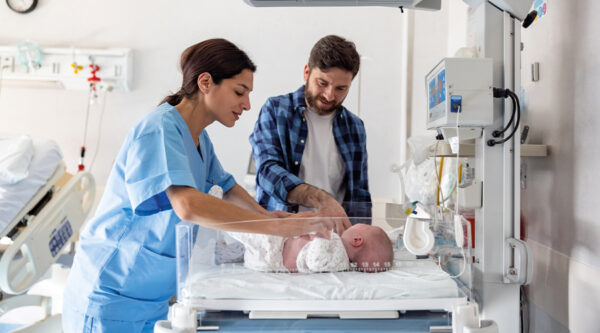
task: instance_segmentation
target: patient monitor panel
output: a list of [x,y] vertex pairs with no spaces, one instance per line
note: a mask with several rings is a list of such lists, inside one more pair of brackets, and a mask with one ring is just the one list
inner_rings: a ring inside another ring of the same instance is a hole
[[445,58],[426,76],[427,108],[427,128],[432,129],[461,126],[480,127],[491,125],[493,120],[492,60],[475,58]]

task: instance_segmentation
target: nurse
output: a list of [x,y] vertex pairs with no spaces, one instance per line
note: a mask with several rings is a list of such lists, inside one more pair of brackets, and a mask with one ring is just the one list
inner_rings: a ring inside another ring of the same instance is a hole
[[[64,296],[63,332],[152,332],[154,324],[158,319],[167,319],[168,301],[176,292],[175,227],[182,219],[212,228],[231,231],[272,234],[287,237],[309,232],[327,233],[325,225],[307,225],[294,220],[282,219],[267,223],[255,222],[231,224],[225,222],[261,220],[289,215],[282,212],[268,212],[255,202],[222,167],[214,152],[210,138],[204,129],[215,121],[231,128],[246,109],[250,109],[249,94],[253,88],[253,73],[256,67],[246,54],[229,41],[222,39],[210,39],[189,47],[181,55],[182,87],[176,94],[166,97],[164,101],[130,130],[117,157],[95,216],[82,232]],[[207,194],[215,184],[225,192],[223,201]]]

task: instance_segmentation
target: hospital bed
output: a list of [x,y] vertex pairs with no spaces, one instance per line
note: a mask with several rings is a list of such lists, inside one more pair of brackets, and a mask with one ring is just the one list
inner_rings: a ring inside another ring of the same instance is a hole
[[24,178],[12,183],[3,182],[0,186],[0,236],[4,245],[0,261],[0,288],[4,294],[21,295],[7,298],[0,303],[0,315],[19,307],[28,306],[40,306],[45,309],[46,321],[24,330],[50,331],[52,326],[60,331],[60,315],[51,316],[51,301],[49,297],[34,295],[22,295],[45,275],[50,267],[58,258],[65,247],[76,235],[92,207],[95,194],[95,183],[93,177],[85,171],[72,176],[65,172],[65,167],[59,147],[51,140],[4,134],[0,134],[0,144],[5,148],[14,147],[24,140],[29,140],[30,144],[29,149],[17,152],[11,149],[10,154],[28,154],[32,157],[18,163],[28,163]]

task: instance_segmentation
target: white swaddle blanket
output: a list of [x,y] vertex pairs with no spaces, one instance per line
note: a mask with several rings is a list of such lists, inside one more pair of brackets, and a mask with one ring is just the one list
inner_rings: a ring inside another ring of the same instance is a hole
[[296,261],[298,272],[304,273],[313,272],[332,272],[348,270],[349,268],[349,259],[340,236],[332,232],[330,239],[327,239],[316,237],[305,245],[298,254]]
[[[305,245],[301,250],[296,260],[298,272],[303,273],[330,272],[347,270],[349,267],[349,260],[343,244],[340,237],[332,232],[330,240],[316,237]],[[266,272],[288,272],[283,263],[283,249],[286,238],[271,235],[244,233],[228,232],[233,238],[243,243],[245,247],[244,260],[244,266],[254,270]]]

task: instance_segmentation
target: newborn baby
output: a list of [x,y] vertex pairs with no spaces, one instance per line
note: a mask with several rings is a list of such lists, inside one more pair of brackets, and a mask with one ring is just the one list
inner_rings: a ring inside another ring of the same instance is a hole
[[330,239],[319,238],[314,235],[307,235],[290,238],[260,234],[228,232],[233,237],[245,245],[244,265],[251,269],[270,272],[299,272],[304,273],[342,271],[350,268],[365,272],[373,272],[384,271],[391,267],[393,256],[393,251],[391,243],[383,229],[378,227],[365,224],[356,224],[344,231],[341,237],[332,232]]

